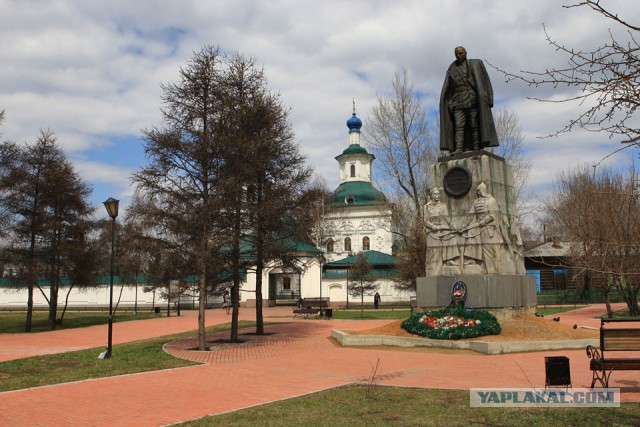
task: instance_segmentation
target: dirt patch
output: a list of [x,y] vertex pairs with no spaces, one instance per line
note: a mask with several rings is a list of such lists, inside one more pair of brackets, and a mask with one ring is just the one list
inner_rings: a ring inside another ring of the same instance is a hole
[[[470,339],[491,342],[516,341],[550,341],[584,339],[591,339],[599,337],[599,331],[597,330],[579,328],[574,330],[572,326],[556,322],[549,318],[542,318],[532,315],[520,314],[509,320],[500,322],[502,332],[498,335],[492,335],[475,338]],[[420,337],[404,330],[401,326],[402,320],[397,320],[380,327],[372,329],[359,331],[349,331],[350,334],[359,335],[381,335],[407,337]]]

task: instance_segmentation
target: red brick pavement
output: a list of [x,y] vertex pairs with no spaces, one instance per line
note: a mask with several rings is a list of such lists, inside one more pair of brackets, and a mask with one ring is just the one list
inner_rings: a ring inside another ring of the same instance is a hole
[[[106,324],[91,327],[30,334],[0,334],[0,362],[8,360],[39,355],[59,353],[103,346],[106,347],[107,341],[107,328]],[[183,315],[179,317],[175,316],[119,323],[113,323],[113,343],[115,344],[197,329],[197,312],[191,311],[182,311]],[[222,310],[208,310],[206,316],[207,326],[230,321],[230,316],[225,315]],[[105,323],[107,319],[105,315]]]
[[[288,398],[368,379],[372,364],[379,362],[379,384],[430,388],[515,387],[544,387],[544,355],[565,355],[570,358],[573,387],[587,387],[591,380],[585,351],[538,352],[491,356],[461,352],[407,352],[388,349],[339,348],[328,337],[332,328],[352,330],[374,327],[386,321],[367,321],[313,320],[309,319],[265,327],[269,336],[240,335],[246,342],[240,345],[211,342],[217,349],[211,352],[186,352],[184,348],[196,343],[186,341],[168,344],[165,348],[173,354],[208,362],[199,366],[86,381],[5,393],[0,393],[0,425],[66,425],[104,425],[133,426],[164,425]],[[138,324],[152,322],[143,327],[149,337],[164,334],[164,328],[195,327],[195,317],[165,322],[145,321],[118,324],[120,340],[140,335]],[[612,375],[611,387],[623,387],[623,401],[640,401],[640,372],[625,372]],[[220,323],[230,319],[218,310],[208,313],[209,322]],[[287,309],[268,309],[266,315],[291,314]],[[226,337],[223,333],[209,336],[210,342]],[[95,340],[101,342],[104,331],[97,328]],[[53,349],[58,350],[66,345],[60,337]],[[249,309],[243,309],[243,318],[250,318],[252,313]],[[579,319],[579,313],[573,313],[574,319]],[[64,338],[74,339],[73,333]]]

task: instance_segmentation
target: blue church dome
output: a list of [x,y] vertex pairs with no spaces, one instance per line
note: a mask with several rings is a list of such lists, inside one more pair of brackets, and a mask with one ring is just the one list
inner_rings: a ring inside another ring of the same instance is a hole
[[360,132],[360,130],[362,126],[362,121],[357,117],[355,111],[354,113],[353,111],[352,116],[349,120],[347,120],[346,124],[349,129],[350,132]]

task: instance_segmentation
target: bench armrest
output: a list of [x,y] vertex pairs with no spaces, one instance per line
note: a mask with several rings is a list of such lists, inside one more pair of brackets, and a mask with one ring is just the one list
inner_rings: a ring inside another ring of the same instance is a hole
[[602,359],[602,355],[599,349],[590,345],[589,344],[586,348],[586,353],[589,359],[596,360],[600,360]]

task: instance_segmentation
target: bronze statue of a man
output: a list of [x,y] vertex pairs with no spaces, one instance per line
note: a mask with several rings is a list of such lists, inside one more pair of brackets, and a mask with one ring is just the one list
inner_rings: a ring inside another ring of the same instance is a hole
[[488,74],[482,61],[475,59],[467,59],[467,53],[464,47],[459,46],[454,49],[456,61],[451,64],[447,71],[440,98],[440,149],[455,154],[465,151],[478,150],[488,147],[494,147],[499,145],[491,110],[493,106],[493,91]]

